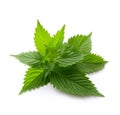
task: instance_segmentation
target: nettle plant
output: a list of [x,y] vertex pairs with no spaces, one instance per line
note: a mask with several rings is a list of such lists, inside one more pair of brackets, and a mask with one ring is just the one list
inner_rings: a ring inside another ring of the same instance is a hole
[[91,73],[96,72],[102,69],[106,63],[106,62],[101,56],[91,53],[91,33],[88,35],[77,35],[72,37],[68,39],[68,42],[63,42],[64,40],[64,36],[65,24],[54,36],[50,36],[50,34],[45,30],[41,24],[37,20],[37,25],[34,36],[34,41],[37,51],[33,51],[22,53],[18,55],[12,55],[24,64],[29,66],[28,70],[26,72],[24,80],[24,84],[19,94],[21,94],[29,90],[35,89],[48,84],[49,83],[59,90],[60,90],[69,94],[81,96],[103,96],[96,88],[86,75]]

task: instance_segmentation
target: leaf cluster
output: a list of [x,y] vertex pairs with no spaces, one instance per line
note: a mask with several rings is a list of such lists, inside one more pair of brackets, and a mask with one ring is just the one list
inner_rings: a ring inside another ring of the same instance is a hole
[[56,88],[60,90],[69,94],[77,95],[82,96],[103,96],[96,88],[94,85],[86,75],[91,73],[96,72],[102,69],[106,63],[106,62],[101,56],[91,53],[91,38],[92,32],[88,35],[77,35],[72,37],[68,39],[68,42],[64,42],[64,37],[65,25],[58,31],[54,34],[56,35],[50,36],[50,35],[47,30],[45,30],[38,20],[37,23],[37,28],[36,26],[34,37],[34,41],[37,51],[32,51],[23,53],[16,55],[12,55],[24,64],[29,66],[28,70],[26,72],[24,80],[24,84],[20,92],[20,94],[29,90],[35,89],[50,83]]

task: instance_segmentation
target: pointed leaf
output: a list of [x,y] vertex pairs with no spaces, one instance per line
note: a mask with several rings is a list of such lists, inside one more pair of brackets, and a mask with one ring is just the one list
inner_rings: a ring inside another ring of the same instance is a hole
[[74,52],[71,50],[67,50],[63,52],[65,53],[61,54],[63,55],[61,56],[57,59],[57,61],[59,65],[59,66],[64,67],[72,65],[78,62],[83,59],[83,55],[81,54],[82,55],[78,54],[80,53]]
[[77,64],[77,66],[81,72],[86,73],[90,73],[102,70],[104,67],[106,63],[106,62],[102,57],[95,54],[90,54],[86,56],[85,56],[81,63]]
[[91,33],[87,36],[83,35],[85,36],[81,35],[74,36],[68,40],[68,43],[69,47],[70,47],[75,50],[78,51],[83,54],[87,54],[90,53],[91,49],[91,38],[90,40],[92,33]]
[[57,32],[53,37],[51,40],[50,45],[46,47],[46,57],[53,59],[56,59],[58,51],[58,49],[59,51],[61,47],[63,47],[64,33],[65,25],[64,25],[61,30],[57,31]]
[[42,56],[40,55],[41,54],[35,51],[31,51],[31,52],[22,53],[18,55],[11,55],[14,57],[24,64],[28,65],[32,67],[39,67],[42,62]]
[[19,94],[23,94],[22,93],[27,91],[30,90],[34,89],[47,84],[49,82],[49,78],[48,77],[44,77],[44,73],[42,69],[39,69],[29,68],[27,72],[26,73],[24,81],[24,85]]
[[37,22],[37,27],[36,28],[34,40],[36,48],[39,52],[41,55],[45,56],[46,50],[46,46],[48,46],[51,40],[50,34],[47,32],[39,22],[38,20]]
[[54,87],[64,92],[75,95],[84,96],[104,96],[100,93],[99,93],[90,80],[86,77],[85,76],[85,75],[80,73],[68,74],[57,72],[52,72],[50,75],[50,79],[51,85],[52,83]]
[[53,39],[53,43],[52,44],[53,48],[56,48],[57,46],[57,48],[61,46],[63,44],[64,36],[65,25],[60,29],[62,30],[56,31],[58,32],[54,35]]

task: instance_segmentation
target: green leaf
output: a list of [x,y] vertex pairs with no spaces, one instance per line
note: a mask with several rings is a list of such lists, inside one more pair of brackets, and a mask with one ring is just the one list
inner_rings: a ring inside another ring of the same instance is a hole
[[85,56],[83,60],[82,59],[81,63],[76,64],[80,71],[84,73],[89,73],[96,72],[102,70],[107,62],[100,56],[95,54],[90,54],[86,56]]
[[80,51],[78,52],[82,54],[86,54],[90,53],[91,49],[91,38],[90,40],[92,33],[91,33],[87,36],[83,35],[85,36],[81,35],[79,35],[71,37],[68,41],[68,46],[72,49],[77,50],[75,51]]
[[31,52],[22,53],[18,55],[10,55],[14,57],[24,64],[28,65],[32,67],[39,67],[41,65],[42,61],[42,56],[40,55],[41,54],[35,51],[31,51]]
[[103,58],[97,55],[93,54],[91,54],[91,37],[92,33],[86,36],[87,35],[77,35],[72,37],[67,41],[69,42],[64,42],[64,38],[65,24],[59,31],[58,30],[52,38],[49,33],[42,26],[39,21],[37,21],[37,25],[34,36],[34,41],[37,51],[22,53],[18,55],[12,55],[24,64],[25,64],[31,67],[26,71],[26,72],[24,80],[24,84],[20,92],[20,94],[26,91],[34,89],[42,86],[45,85],[50,82],[56,88],[67,93],[75,95],[84,96],[93,96],[91,95],[98,96],[103,96],[96,88],[86,75],[87,74],[101,70],[104,66],[106,62]]
[[35,33],[35,35],[34,39],[35,45],[38,51],[41,55],[45,56],[46,52],[46,45],[47,47],[50,43],[51,39],[52,39],[50,35],[43,27],[39,22],[40,21],[37,21],[37,25]]
[[65,52],[65,49],[62,55],[63,56],[58,57],[57,61],[59,65],[59,66],[66,67],[74,64],[78,62],[83,59],[83,55],[78,53],[79,52],[74,52],[71,50],[66,50]]
[[47,46],[46,51],[46,57],[48,57],[48,59],[52,59],[52,60],[56,59],[57,55],[58,55],[58,51],[59,51],[61,47],[63,47],[64,34],[65,26],[65,25],[60,29],[62,30],[57,31],[57,32],[53,37],[51,40],[50,44],[51,45]]
[[57,61],[59,64],[59,66],[63,66],[64,67],[72,65],[78,62],[84,58],[84,56],[88,54],[91,50],[91,38],[90,40],[91,34],[87,35],[89,36],[84,36],[80,35],[76,36],[73,37],[68,40],[68,43],[63,44],[65,45],[65,47],[61,53],[60,53],[58,58]]
[[65,25],[60,29],[62,30],[57,31],[57,32],[54,36],[52,40],[53,40],[52,43],[53,41],[52,46],[54,48],[60,48],[58,47],[62,46],[64,38],[64,35]]
[[44,72],[43,69],[41,69],[29,68],[27,72],[26,73],[24,81],[24,85],[19,94],[21,94],[29,90],[31,90],[42,86],[47,84],[49,82],[49,78],[44,76]]
[[59,72],[52,72],[50,75],[50,79],[51,85],[52,83],[54,87],[60,90],[69,94],[83,96],[103,96],[102,94],[98,92],[94,85],[84,74],[79,73],[67,74]]

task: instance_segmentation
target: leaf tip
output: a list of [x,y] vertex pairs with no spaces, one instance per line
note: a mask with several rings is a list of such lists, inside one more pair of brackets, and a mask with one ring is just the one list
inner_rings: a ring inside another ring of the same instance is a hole
[[15,57],[16,59],[17,55],[10,55],[11,57]]
[[64,28],[67,26],[64,24],[63,27]]
[[98,91],[96,96],[103,97],[105,97],[103,94]]
[[19,95],[21,95],[22,94],[21,90],[18,94]]
[[38,19],[37,20],[37,24],[40,23]]
[[22,88],[19,93],[18,95],[20,95],[24,93],[23,88]]
[[92,32],[91,31],[88,35],[90,38],[92,36]]
[[104,61],[106,65],[109,61]]
[[105,97],[103,94],[99,93],[100,98],[101,97]]
[[37,22],[37,27],[42,26],[39,21],[38,19]]
[[63,32],[65,29],[66,25],[64,24],[62,28]]

